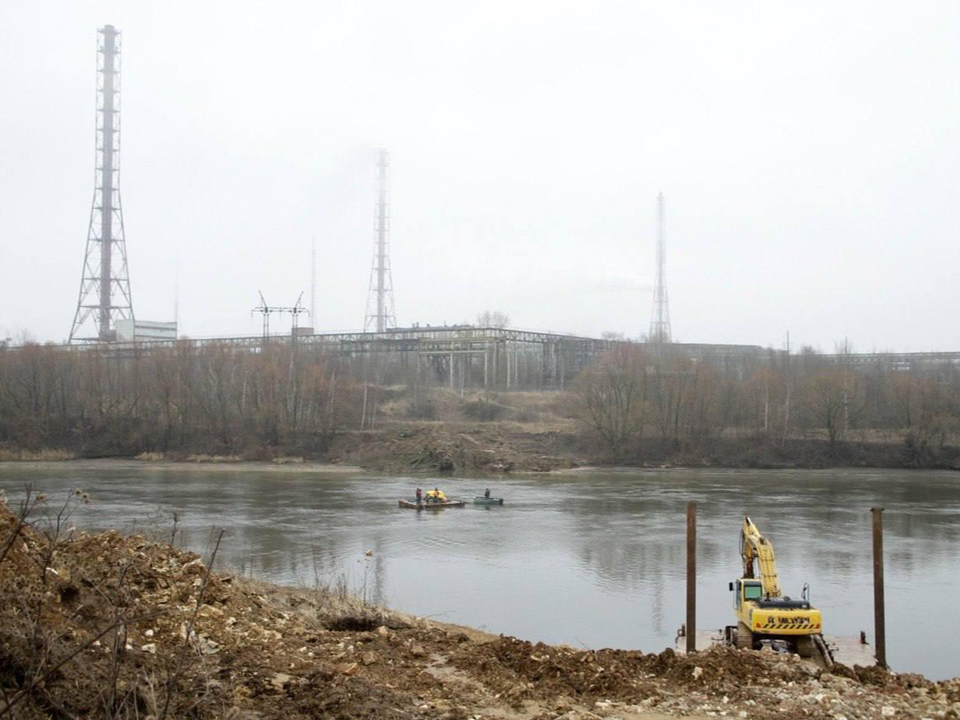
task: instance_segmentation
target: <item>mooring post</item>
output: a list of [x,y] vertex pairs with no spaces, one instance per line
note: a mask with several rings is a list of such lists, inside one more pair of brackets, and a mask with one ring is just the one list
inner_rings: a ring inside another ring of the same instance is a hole
[[686,653],[694,653],[696,649],[696,503],[690,501],[687,508],[687,598],[686,621]]
[[883,508],[871,508],[873,535],[873,561],[874,595],[875,635],[875,655],[878,666],[887,669],[885,646],[885,608],[884,599],[883,532],[882,516]]

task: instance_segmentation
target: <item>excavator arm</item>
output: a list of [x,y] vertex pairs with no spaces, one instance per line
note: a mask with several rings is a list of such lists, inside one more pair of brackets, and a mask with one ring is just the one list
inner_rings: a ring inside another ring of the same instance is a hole
[[758,570],[764,597],[769,598],[778,598],[783,595],[780,587],[773,546],[759,531],[748,516],[745,516],[741,532],[741,553],[743,561],[745,578],[755,578],[754,565],[756,563]]

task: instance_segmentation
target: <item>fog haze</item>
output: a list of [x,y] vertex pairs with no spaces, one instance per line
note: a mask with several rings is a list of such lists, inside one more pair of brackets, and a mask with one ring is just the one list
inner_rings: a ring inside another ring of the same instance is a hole
[[7,2],[0,6],[0,288],[0,339],[27,331],[41,341],[66,339],[75,308],[94,184],[96,29],[110,23],[122,31],[122,198],[135,311],[139,319],[172,320],[177,294],[182,333],[194,337],[259,334],[258,289],[270,303],[288,305],[310,287],[310,238],[317,239],[317,330],[362,329],[374,238],[375,149],[390,150],[391,258],[398,325],[470,322],[483,310],[503,310],[515,326],[596,336],[611,330],[635,338],[649,329],[655,266],[656,194],[666,194],[667,275],[674,340],[782,346],[785,338],[830,350],[846,336],[857,350],[960,350],[957,325],[960,206],[960,5],[954,2],[759,3],[629,2],[557,3]]

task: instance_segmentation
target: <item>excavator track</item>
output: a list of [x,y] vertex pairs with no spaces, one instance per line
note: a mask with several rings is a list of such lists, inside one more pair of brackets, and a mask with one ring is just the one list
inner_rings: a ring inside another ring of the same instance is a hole
[[736,636],[736,647],[739,649],[753,649],[754,645],[754,636],[752,631],[742,622],[738,622]]
[[797,636],[795,643],[795,648],[798,655],[802,658],[808,659],[813,657],[817,652],[813,636]]

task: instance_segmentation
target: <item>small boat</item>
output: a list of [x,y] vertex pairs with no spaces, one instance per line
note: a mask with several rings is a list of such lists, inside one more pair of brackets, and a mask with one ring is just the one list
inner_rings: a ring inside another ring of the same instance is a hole
[[484,505],[504,505],[504,502],[503,498],[480,496],[475,496],[473,499],[473,504]]
[[417,503],[416,501],[402,500],[399,500],[399,507],[403,508],[419,510],[437,510],[450,507],[464,507],[466,502],[462,500],[452,499],[436,502],[434,501]]

